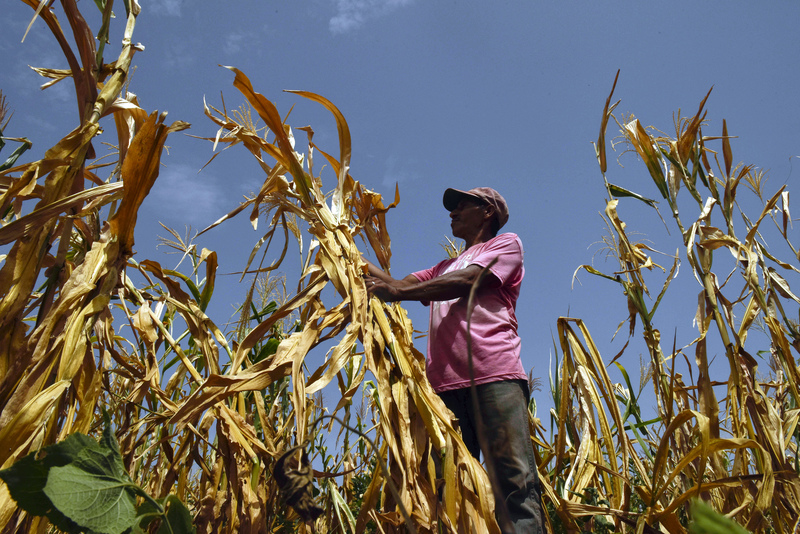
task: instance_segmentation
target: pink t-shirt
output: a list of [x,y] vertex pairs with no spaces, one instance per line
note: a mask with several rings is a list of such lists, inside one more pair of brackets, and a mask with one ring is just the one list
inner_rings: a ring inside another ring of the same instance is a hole
[[[517,333],[515,307],[524,273],[522,244],[516,234],[506,232],[486,242],[472,246],[456,258],[443,261],[429,269],[413,273],[418,280],[425,281],[473,265],[485,267],[496,257],[497,261],[490,270],[496,281],[485,280],[483,288],[477,292],[471,322],[472,348],[475,384],[482,384],[502,380],[527,379],[520,358],[520,339]],[[428,338],[427,377],[436,392],[470,387],[470,378],[467,345],[466,315],[468,296],[447,301],[422,302],[430,307],[430,329]]]

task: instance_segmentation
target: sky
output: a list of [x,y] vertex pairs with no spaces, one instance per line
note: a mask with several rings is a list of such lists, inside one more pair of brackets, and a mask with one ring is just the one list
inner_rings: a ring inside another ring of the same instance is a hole
[[[625,335],[610,339],[628,312],[618,285],[582,272],[573,284],[576,267],[591,263],[609,273],[618,266],[605,260],[601,245],[605,191],[592,144],[597,138],[603,107],[618,69],[617,112],[632,113],[645,124],[672,134],[674,115],[692,115],[710,88],[706,134],[720,135],[724,118],[732,135],[733,158],[769,170],[771,191],[786,183],[792,192],[800,164],[800,135],[799,2],[703,1],[646,2],[569,0],[561,2],[514,1],[330,0],[259,1],[157,0],[143,3],[133,37],[146,48],[136,54],[130,87],[146,110],[169,111],[169,119],[191,122],[190,131],[172,135],[159,179],[141,209],[136,235],[137,260],[151,258],[171,266],[177,259],[156,248],[155,235],[166,235],[159,222],[184,232],[187,225],[200,230],[235,207],[245,194],[258,188],[264,177],[252,157],[239,145],[203,168],[212,155],[210,143],[189,136],[213,137],[216,126],[203,115],[203,102],[235,109],[245,101],[232,85],[233,74],[219,65],[237,66],[284,115],[294,106],[289,124],[314,127],[316,144],[329,153],[339,150],[333,117],[317,104],[282,91],[288,89],[312,91],[332,101],[346,117],[352,134],[352,177],[391,200],[397,184],[402,202],[387,217],[393,252],[392,273],[398,278],[441,261],[450,220],[440,201],[445,188],[495,187],[509,201],[510,219],[503,231],[518,233],[524,245],[526,275],[517,311],[524,367],[544,379],[544,391],[536,393],[541,418],[550,406],[547,383],[558,316],[582,317],[608,360],[623,347]],[[5,135],[29,137],[35,144],[25,157],[37,158],[78,123],[72,87],[67,81],[40,92],[41,79],[28,66],[66,68],[64,58],[41,19],[20,42],[34,11],[21,1],[3,0],[0,22],[0,86],[14,115]],[[254,232],[244,216],[199,237],[197,244],[220,253],[220,273],[239,271],[265,226]],[[692,323],[699,287],[684,264],[676,280],[676,296],[662,305],[663,335],[685,346],[697,335]],[[673,253],[677,244],[651,209],[636,201],[622,199],[620,217],[662,251]],[[622,152],[609,156],[609,180],[653,199],[659,195],[640,160]],[[237,276],[221,277],[210,314],[216,322],[225,323],[246,289]],[[633,344],[620,360],[635,377],[644,346]],[[427,328],[427,310],[414,302],[405,305],[418,330]],[[106,58],[116,58],[121,37],[122,3],[118,2],[118,17]],[[97,17],[92,1],[78,3],[95,29]],[[291,247],[284,271],[300,269]]]

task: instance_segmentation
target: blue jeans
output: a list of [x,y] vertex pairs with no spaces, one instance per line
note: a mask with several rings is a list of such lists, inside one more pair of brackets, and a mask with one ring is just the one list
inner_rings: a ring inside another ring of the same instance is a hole
[[[514,530],[502,529],[505,534],[544,534],[544,522],[540,483],[531,440],[527,407],[529,395],[527,380],[509,380],[475,386],[489,452],[494,461],[500,492],[504,497]],[[474,457],[480,459],[480,450],[477,425],[474,415],[470,387],[439,393],[442,400],[458,419],[463,441]]]

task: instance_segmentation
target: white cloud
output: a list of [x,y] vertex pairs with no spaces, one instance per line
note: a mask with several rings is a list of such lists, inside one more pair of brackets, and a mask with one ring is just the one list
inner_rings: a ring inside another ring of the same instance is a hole
[[157,0],[152,3],[153,12],[158,13],[164,13],[168,15],[175,16],[181,16],[181,7],[184,0]]
[[246,35],[242,33],[231,33],[226,36],[223,45],[223,51],[227,54],[235,54],[241,51],[242,45],[246,38]]
[[337,13],[329,22],[330,31],[334,34],[342,34],[359,28],[368,20],[384,16],[401,7],[409,4],[414,0],[335,0],[337,9]]
[[198,44],[196,38],[174,35],[169,37],[168,45],[160,55],[161,67],[172,71],[184,73],[192,69],[190,68],[197,63],[199,57],[196,52]]
[[393,189],[395,184],[399,184],[416,181],[419,177],[419,173],[413,170],[409,170],[408,168],[400,168],[400,158],[396,155],[393,154],[388,157],[386,161],[386,169],[383,175],[382,182],[382,186]]
[[161,171],[146,201],[150,209],[154,211],[156,219],[167,224],[188,224],[204,227],[213,222],[225,213],[227,202],[225,191],[217,177],[205,171],[198,174],[197,169],[187,164],[167,164]]

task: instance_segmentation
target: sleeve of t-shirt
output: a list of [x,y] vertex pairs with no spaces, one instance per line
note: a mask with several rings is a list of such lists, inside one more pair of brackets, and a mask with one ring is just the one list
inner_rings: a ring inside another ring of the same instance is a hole
[[[430,268],[412,273],[411,274],[416,277],[419,282],[424,282],[430,280],[439,276],[444,269],[443,265],[449,260],[444,260],[438,263],[434,266]],[[430,301],[419,301],[425,306],[430,306]]]
[[430,268],[412,273],[412,275],[417,278],[419,282],[424,282],[429,280],[435,277],[434,273],[436,266]]
[[516,234],[510,233],[504,233],[492,240],[484,250],[470,262],[483,268],[487,266],[496,258],[497,262],[490,268],[490,272],[497,278],[501,286],[518,276],[523,264],[523,251],[521,243]]

